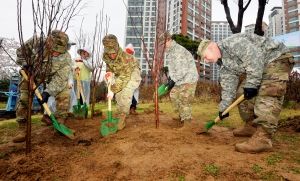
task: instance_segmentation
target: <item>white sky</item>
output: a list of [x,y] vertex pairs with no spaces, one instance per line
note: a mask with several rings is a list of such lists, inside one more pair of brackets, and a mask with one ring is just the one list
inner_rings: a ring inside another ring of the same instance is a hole
[[[114,34],[118,37],[119,43],[122,47],[124,43],[126,10],[123,0],[104,0],[104,13],[110,18],[109,33]],[[17,12],[17,0],[0,0],[0,22],[1,26],[0,31],[0,37],[11,38],[15,38],[18,42]],[[84,30],[88,32],[93,32],[95,28],[96,16],[102,8],[103,0],[83,0],[89,3],[89,7],[83,10],[80,14],[84,16]],[[33,30],[31,8],[31,0],[23,0],[23,16],[22,16],[24,40],[28,39],[32,36]],[[258,4],[258,0],[253,0],[249,6],[244,15],[243,26],[255,23],[256,19],[257,10]],[[223,7],[220,2],[220,0],[212,0],[212,21],[227,21],[226,18]],[[70,37],[71,41],[75,39],[75,32],[78,32],[81,24],[82,16],[77,16],[76,19],[71,22],[72,27],[68,29],[67,33]],[[269,0],[269,5],[268,3],[265,8],[264,19],[263,19],[268,25],[268,15],[270,14],[270,10],[275,6],[281,6],[281,0]],[[233,2],[235,0],[229,0],[229,5],[231,13],[231,16],[234,22],[237,22],[237,18],[238,10],[237,4]],[[127,5],[127,0],[124,0],[126,3]]]

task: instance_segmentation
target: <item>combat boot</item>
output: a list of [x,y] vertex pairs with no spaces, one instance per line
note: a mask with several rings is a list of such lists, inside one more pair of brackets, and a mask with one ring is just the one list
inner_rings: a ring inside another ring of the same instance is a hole
[[126,115],[119,115],[121,116],[117,116],[119,117],[118,124],[118,131],[123,130],[125,126],[125,123]]
[[247,121],[244,127],[242,128],[235,129],[233,132],[233,135],[237,137],[250,137],[255,133],[257,129],[257,126],[254,122],[253,124],[253,120],[251,121]]
[[19,128],[18,135],[13,138],[13,141],[14,143],[23,142],[26,140],[26,122],[18,122],[19,126]]
[[271,139],[272,135],[265,130],[262,126],[258,126],[257,130],[253,136],[246,142],[236,144],[235,147],[236,151],[244,153],[257,153],[265,151],[268,151],[272,149],[272,144]]
[[40,120],[46,124],[46,126],[51,126],[52,125],[52,121],[48,115],[43,115],[42,119]]
[[131,108],[130,109],[130,114],[137,115],[139,114],[137,113],[135,108],[133,107]]

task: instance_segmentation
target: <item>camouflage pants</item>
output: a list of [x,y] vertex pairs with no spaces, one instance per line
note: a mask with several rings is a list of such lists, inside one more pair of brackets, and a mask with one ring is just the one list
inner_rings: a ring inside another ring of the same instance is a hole
[[[27,120],[28,97],[27,81],[24,79],[22,79],[21,83],[20,81],[19,88],[20,98],[19,98],[16,110],[16,121],[19,122],[26,122]],[[70,95],[68,87],[66,85],[66,88],[55,97],[56,103],[56,111],[54,114],[58,122],[63,121],[67,118],[68,114],[67,113],[69,107]]]
[[196,82],[194,83],[187,83],[177,86],[176,84],[173,88],[170,93],[170,98],[174,108],[175,112],[179,112],[181,120],[182,121],[190,119],[192,119],[192,103],[194,99],[196,87]]
[[131,78],[127,84],[120,92],[116,93],[115,97],[117,102],[116,109],[116,114],[124,115],[128,115],[129,114],[130,106],[132,102],[132,99],[134,91],[140,85],[141,79],[141,72],[139,68],[138,67],[134,69],[131,75]]
[[[291,54],[287,54],[291,56],[282,56],[271,62],[265,68],[263,72],[262,79],[260,87],[258,91],[258,96],[257,96],[250,100],[246,100],[239,104],[239,112],[242,119],[245,122],[253,120],[256,124],[261,125],[270,133],[275,133],[278,123],[278,119],[281,111],[284,98],[284,94],[286,93],[286,89],[289,76],[294,64],[292,59]],[[237,90],[237,98],[243,94],[243,88],[245,84],[245,79]]]

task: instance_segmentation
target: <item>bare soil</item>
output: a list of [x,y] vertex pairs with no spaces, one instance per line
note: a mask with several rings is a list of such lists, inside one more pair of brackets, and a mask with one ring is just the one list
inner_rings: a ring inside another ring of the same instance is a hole
[[[280,155],[296,154],[300,152],[299,146],[291,148],[287,143],[277,137],[281,135],[290,135],[299,139],[300,135],[295,128],[300,125],[300,118],[293,119],[292,124],[286,124],[280,128],[273,139],[273,145],[274,149],[270,152],[255,154],[248,154],[236,152],[234,148],[235,144],[248,140],[248,138],[234,138],[231,129],[214,125],[206,134],[196,135],[199,128],[205,124],[205,118],[192,119],[193,128],[178,130],[181,126],[179,122],[173,120],[171,115],[163,113],[159,114],[159,127],[156,129],[155,114],[143,112],[136,116],[131,114],[126,120],[126,126],[124,130],[104,137],[100,134],[100,126],[102,121],[108,118],[104,116],[100,116],[93,119],[68,120],[65,125],[77,131],[74,140],[58,135],[51,126],[44,126],[32,130],[32,152],[26,156],[25,151],[25,143],[10,143],[0,145],[0,181],[15,180],[29,180],[82,181],[143,180],[175,180],[213,181],[218,180],[222,181],[249,180],[288,180],[295,181],[300,180],[300,173],[296,172],[300,170],[300,163],[299,158],[286,157],[279,159]],[[275,155],[278,161],[270,165],[268,159]]]

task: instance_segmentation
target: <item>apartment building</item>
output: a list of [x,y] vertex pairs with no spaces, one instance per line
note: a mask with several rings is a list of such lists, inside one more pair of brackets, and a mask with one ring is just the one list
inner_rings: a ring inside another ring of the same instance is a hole
[[[166,30],[173,34],[183,34],[193,40],[199,41],[202,39],[211,39],[211,0],[128,0],[128,11],[126,16],[125,41],[124,47],[129,43],[133,44],[135,51],[135,57],[139,60],[143,78],[142,83],[143,85],[152,84],[152,77],[150,73],[150,68],[145,57],[145,53],[150,57],[154,54],[156,37],[162,32]],[[211,77],[210,65],[203,62],[199,63],[196,59],[195,62],[198,68],[200,80],[205,80],[209,81]],[[163,66],[167,66],[166,61]],[[149,58],[151,62],[152,58]]]
[[[212,41],[217,42],[222,40],[232,35],[232,31],[231,30],[228,22],[226,21],[212,21],[212,26],[211,30],[212,34]],[[212,81],[218,82],[219,74],[216,63],[212,63],[211,67],[212,73]]]
[[[250,25],[246,25],[245,28],[245,33],[248,34],[254,34],[255,26],[255,24],[248,24]],[[265,38],[266,37],[268,36],[266,32],[267,32],[268,26],[265,22],[262,22],[262,28],[265,33],[264,34]]]
[[[300,14],[300,0],[282,0],[283,9],[284,11],[285,29],[286,33],[300,32],[299,30],[300,26],[299,24]],[[295,67],[300,67],[300,44],[298,47],[290,49],[294,57],[294,59],[296,62]],[[299,37],[297,38],[300,38],[300,34]]]
[[271,13],[268,15],[269,23],[268,27],[265,33],[266,33],[266,37],[272,37],[281,35],[286,34],[285,28],[284,11],[282,7],[274,7],[271,9]]

